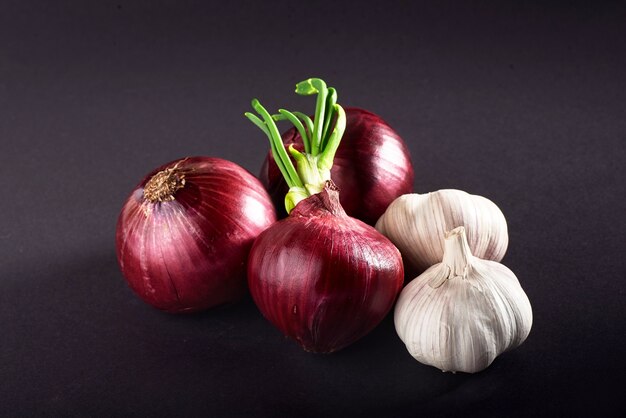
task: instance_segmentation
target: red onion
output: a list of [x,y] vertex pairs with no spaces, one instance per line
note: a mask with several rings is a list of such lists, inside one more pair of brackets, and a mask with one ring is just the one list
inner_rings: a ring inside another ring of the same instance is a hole
[[118,220],[116,234],[117,257],[123,274],[131,288],[146,302],[159,309],[174,313],[198,311],[239,299],[246,291],[246,260],[254,239],[277,219],[269,196],[259,181],[243,168],[229,161],[208,157],[193,157],[173,161],[155,170],[144,178],[127,199]]
[[[314,121],[302,113],[280,110],[281,116],[272,117],[257,100],[253,100],[252,105],[262,119],[251,113],[245,115],[268,136],[274,161],[289,187],[285,200],[285,208],[289,216],[266,230],[257,238],[251,251],[248,269],[248,282],[252,297],[264,316],[286,335],[296,340],[305,350],[315,352],[333,352],[353,343],[373,329],[390,310],[402,285],[404,273],[400,253],[390,241],[372,227],[347,215],[341,205],[337,188],[330,178],[333,161],[346,126],[346,113],[336,102],[336,91],[319,79],[309,79],[297,84],[296,93],[304,95],[318,94]],[[302,138],[302,152],[289,146],[289,152],[296,162],[297,170],[289,157],[274,121],[282,116],[290,120],[295,126]]]
[[295,340],[307,351],[329,353],[347,346],[370,332],[389,312],[402,286],[404,273],[400,253],[393,244],[369,225],[347,215],[340,204],[336,189],[328,187],[323,191],[300,202],[287,218],[274,224],[257,238],[250,253],[248,268],[248,283],[252,297],[263,315],[287,336]]
[[[339,188],[341,203],[347,213],[371,225],[375,223],[394,199],[413,190],[414,173],[408,148],[400,136],[378,116],[366,110],[355,108],[346,108],[346,129],[334,159],[334,164],[330,175]],[[264,162],[259,177],[261,181],[267,189],[279,211],[279,216],[285,216],[282,201],[288,189],[270,151]],[[303,151],[302,137],[294,127],[282,134],[282,140],[285,146],[294,145],[297,150]]]

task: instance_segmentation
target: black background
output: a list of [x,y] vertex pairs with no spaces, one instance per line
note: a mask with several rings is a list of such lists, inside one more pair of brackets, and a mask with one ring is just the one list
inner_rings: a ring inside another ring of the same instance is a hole
[[[2,1],[0,11],[0,416],[300,416],[583,416],[624,414],[626,332],[624,309],[625,260],[626,10],[623,2],[430,2],[306,2],[306,7],[295,2],[109,1]],[[488,197],[499,205],[508,219],[511,245],[503,262],[517,274],[534,308],[534,326],[523,346],[500,356],[486,371],[473,375],[444,373],[413,361],[395,334],[391,315],[368,336],[335,355],[308,355],[264,320],[251,300],[192,316],[173,316],[151,309],[132,294],[118,270],[114,252],[114,226],[124,199],[144,174],[170,160],[189,155],[210,155],[230,159],[256,174],[267,149],[267,139],[242,116],[254,96],[268,106],[313,110],[312,100],[292,94],[295,82],[316,75],[338,88],[341,103],[371,109],[390,123],[408,141],[415,168],[417,193],[452,187]]]

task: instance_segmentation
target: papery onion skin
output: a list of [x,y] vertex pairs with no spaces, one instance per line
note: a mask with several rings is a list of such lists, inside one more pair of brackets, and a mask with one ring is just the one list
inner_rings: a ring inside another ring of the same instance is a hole
[[[144,178],[127,199],[119,216],[116,232],[116,249],[118,261],[123,274],[132,290],[147,303],[161,310],[173,313],[195,312],[238,300],[246,293],[246,260],[254,239],[276,220],[275,210],[269,196],[259,181],[245,169],[230,161],[211,157],[191,157],[173,161],[158,168]],[[144,193],[144,189],[153,176],[169,169],[179,170],[184,176],[184,186],[174,192],[173,200],[151,202]]]
[[[331,173],[331,177],[339,189],[341,204],[348,215],[373,225],[393,200],[402,194],[411,193],[413,189],[414,173],[409,151],[404,141],[390,126],[374,113],[358,108],[349,107],[345,109],[347,119],[345,132],[335,156]],[[263,163],[259,178],[269,192],[279,212],[279,217],[287,216],[284,210],[284,198],[288,188],[270,152]],[[286,147],[292,144],[300,151],[304,150],[302,140],[296,129],[292,127],[281,136]]]
[[297,341],[306,351],[328,353],[340,350],[367,334],[382,320],[392,307],[402,286],[404,273],[400,254],[390,241],[370,226],[346,215],[339,202],[336,189],[328,186],[321,192],[301,201],[286,219],[281,220],[265,231],[257,238],[250,253],[248,269],[248,283],[252,297],[264,316],[287,336]]

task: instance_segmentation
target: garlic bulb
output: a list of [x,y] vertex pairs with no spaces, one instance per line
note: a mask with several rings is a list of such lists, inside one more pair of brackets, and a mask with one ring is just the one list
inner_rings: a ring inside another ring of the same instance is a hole
[[467,237],[471,251],[477,257],[488,260],[499,261],[504,257],[508,244],[508,236],[506,220],[498,207],[490,200],[481,196],[472,195],[460,190],[446,189],[424,194],[405,194],[394,200],[376,224],[376,229],[391,240],[401,252],[408,271],[418,274],[442,260],[444,247],[443,243],[445,232],[463,225],[467,232]]
[[408,284],[402,291],[395,308],[394,317],[396,331],[412,356],[422,363],[436,367],[444,371],[478,372],[488,367],[499,354],[520,345],[529,334],[532,324],[532,311],[530,303],[514,274],[505,266],[493,261],[483,260],[473,256],[468,245],[464,228],[458,227],[446,234],[444,260],[433,266]]

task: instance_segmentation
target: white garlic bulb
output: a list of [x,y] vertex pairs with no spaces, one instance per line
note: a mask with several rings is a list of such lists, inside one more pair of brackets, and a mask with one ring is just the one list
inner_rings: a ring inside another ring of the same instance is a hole
[[494,261],[482,260],[471,254],[463,226],[446,233],[444,260],[433,266],[408,284],[401,293],[395,308],[394,317],[396,331],[412,356],[420,362],[447,371],[477,372],[487,368],[499,354],[520,345],[529,334],[532,324],[532,311],[530,303],[517,278],[507,267]]
[[469,194],[461,190],[446,189],[424,194],[405,194],[394,200],[376,223],[376,229],[391,240],[401,252],[408,271],[417,274],[442,260],[444,247],[443,243],[445,232],[460,226],[465,226],[470,249],[475,256],[487,260],[499,261],[504,257],[508,244],[508,236],[506,220],[499,208],[490,200],[481,196]]

